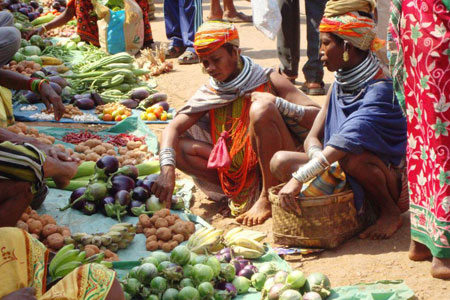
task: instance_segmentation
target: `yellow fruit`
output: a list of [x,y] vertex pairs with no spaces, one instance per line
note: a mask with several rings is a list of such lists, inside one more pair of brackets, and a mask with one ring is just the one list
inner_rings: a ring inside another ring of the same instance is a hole
[[118,110],[114,110],[116,111],[113,111],[111,115],[112,115],[113,118],[117,118],[116,117],[121,115],[119,111]]
[[129,115],[123,114],[121,117],[122,120],[126,119],[128,116]]
[[143,113],[142,112],[140,116],[141,120],[147,120],[148,118],[147,114],[144,112]]
[[153,113],[148,113],[147,116],[147,120],[152,121],[158,120],[157,119],[157,118],[155,114]]
[[153,113],[153,107],[149,107],[146,109],[146,113],[148,113],[146,114]]

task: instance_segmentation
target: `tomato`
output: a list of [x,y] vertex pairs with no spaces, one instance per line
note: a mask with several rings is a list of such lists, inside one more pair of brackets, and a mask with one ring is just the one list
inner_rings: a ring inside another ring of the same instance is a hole
[[162,115],[161,113],[160,120],[162,121],[166,121],[168,118],[167,113],[163,113]]
[[158,120],[157,119],[157,118],[155,114],[153,113],[148,113],[147,116],[147,120],[152,121]]
[[133,113],[129,110],[126,110],[124,113],[124,115],[129,116],[133,115],[131,114]]
[[148,118],[147,114],[144,112],[143,113],[142,112],[140,116],[141,120],[147,120]]
[[114,119],[114,121],[117,121],[118,122],[122,120],[122,116],[121,115],[117,115]]
[[113,120],[113,116],[110,114],[104,114],[103,116],[103,120],[106,121],[111,121]]
[[152,107],[148,107],[146,110],[147,115],[149,113],[153,113],[154,112],[154,108]]
[[113,110],[112,108],[107,108],[103,110],[103,114],[112,114]]
[[114,110],[116,111],[113,111],[111,115],[112,115],[113,118],[115,118],[119,115],[120,115],[118,110]]

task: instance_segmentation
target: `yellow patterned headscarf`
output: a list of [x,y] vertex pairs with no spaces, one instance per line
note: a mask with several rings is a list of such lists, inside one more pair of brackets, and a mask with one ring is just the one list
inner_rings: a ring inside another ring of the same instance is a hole
[[326,5],[324,16],[319,27],[319,32],[330,32],[349,42],[354,46],[364,51],[368,50],[377,51],[385,45],[385,41],[377,38],[375,33],[373,30],[376,24],[373,19],[360,15],[357,11],[371,13],[373,12],[376,4],[374,0],[329,0]]
[[197,31],[195,35],[194,46],[197,55],[202,56],[208,55],[216,50],[226,43],[228,43],[239,47],[239,37],[238,32],[236,26],[231,23],[229,23],[218,21],[210,21],[202,24]]

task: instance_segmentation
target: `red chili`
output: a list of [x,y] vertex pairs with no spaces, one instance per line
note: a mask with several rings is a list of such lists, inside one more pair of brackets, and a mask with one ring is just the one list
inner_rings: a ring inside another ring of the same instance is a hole
[[68,133],[62,139],[62,141],[67,143],[78,144],[82,142],[84,142],[90,139],[95,139],[104,140],[101,136],[94,134],[86,130],[84,131]]

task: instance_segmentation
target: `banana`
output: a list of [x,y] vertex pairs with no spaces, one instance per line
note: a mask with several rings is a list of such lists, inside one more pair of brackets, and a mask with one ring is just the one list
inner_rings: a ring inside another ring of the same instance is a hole
[[91,243],[92,244],[98,246],[96,247],[100,247],[102,244],[102,238],[99,236],[93,236]]
[[199,245],[203,239],[204,239],[213,232],[215,231],[215,228],[211,227],[203,230],[199,230],[198,235],[197,232],[193,235],[191,236],[192,240],[192,241],[191,245],[194,247]]
[[119,245],[116,243],[112,243],[106,247],[108,248],[108,249],[113,252],[117,252],[119,249]]
[[250,249],[240,246],[237,246],[233,247],[233,250],[237,256],[242,256],[247,259],[253,259],[261,257],[264,253],[265,252],[260,252],[256,250]]
[[238,233],[243,231],[244,230],[240,227],[236,227],[230,230],[224,235],[224,239],[227,240],[231,239],[233,235],[234,235]]
[[247,234],[248,238],[252,239],[256,241],[260,242],[267,237],[267,234],[263,232],[248,230],[247,229]]
[[93,236],[89,234],[85,234],[82,238],[81,236],[81,242],[83,245],[87,245],[92,243]]
[[200,237],[195,238],[192,242],[190,250],[195,253],[200,254],[204,254],[206,250],[206,252],[211,252],[211,249],[216,248],[221,242],[221,237],[223,233],[223,230],[214,229],[214,228],[212,229],[208,229],[202,232]]
[[125,228],[129,229],[134,226],[134,225],[130,223],[126,223],[125,222],[121,223],[118,223],[113,225],[111,228],[118,227],[127,227]]
[[[58,256],[59,252],[57,254],[53,259],[50,264],[49,269],[50,275],[54,278],[55,273],[56,269],[60,267],[60,266],[72,261],[76,260],[78,255],[80,252],[80,250],[71,248],[73,249],[71,249],[66,251],[59,255]],[[68,245],[64,247],[71,246],[69,245]],[[64,248],[65,247],[61,248],[64,249]]]
[[110,232],[119,232],[123,234],[128,232],[128,228],[124,226],[119,226],[115,225],[110,228]]
[[128,241],[124,239],[124,240],[119,241],[118,245],[119,249],[123,249],[127,248],[127,247],[129,243]]
[[103,234],[101,237],[101,244],[104,246],[109,246],[113,241],[111,236],[107,234]]
[[133,225],[132,226],[128,228],[128,232],[131,233],[136,233],[137,229],[137,226]]
[[265,252],[264,245],[261,243],[251,239],[241,237],[234,240],[234,241],[230,246],[234,248],[233,246],[239,246],[254,250],[263,253]]
[[236,241],[235,240],[244,238],[247,239],[255,240],[255,241],[259,242],[265,238],[267,236],[263,233],[259,233],[254,231],[247,230],[245,230],[241,232],[232,236],[231,237],[231,238],[225,240],[227,244],[232,244]]
[[121,241],[122,239],[122,235],[123,237],[122,233],[116,231],[112,231],[107,234],[108,235],[112,238],[112,242],[115,243],[117,243]]
[[198,245],[202,245],[215,243],[215,241],[221,237],[223,233],[223,230],[217,230],[217,229],[211,232],[207,235],[198,240]]
[[70,261],[58,267],[55,271],[55,277],[52,278],[64,277],[78,267],[82,265],[82,263],[78,261]]
[[76,261],[83,262],[84,262],[84,261],[86,257],[86,253],[85,251],[81,251],[80,253],[79,251],[78,257],[77,255]]
[[131,232],[126,232],[128,233],[123,234],[123,239],[127,241],[129,243],[131,243],[133,240],[136,234]]
[[72,235],[72,237],[75,241],[80,243],[82,238],[83,237],[88,234],[85,233],[76,233]]
[[66,236],[65,238],[64,236],[64,243],[65,245],[74,244],[75,246],[76,241],[70,236]]
[[85,263],[99,263],[103,260],[105,256],[104,252],[99,252],[101,253],[98,253],[89,257],[90,258],[85,259]]

